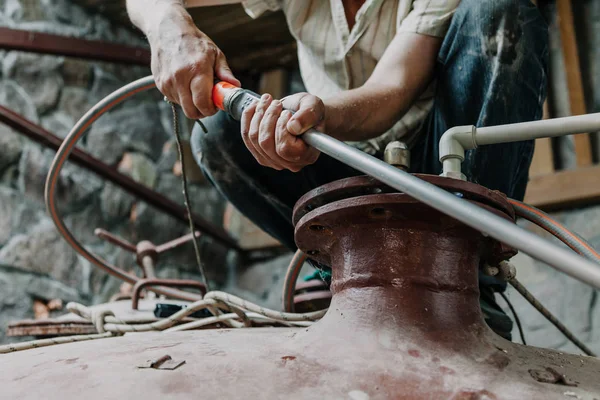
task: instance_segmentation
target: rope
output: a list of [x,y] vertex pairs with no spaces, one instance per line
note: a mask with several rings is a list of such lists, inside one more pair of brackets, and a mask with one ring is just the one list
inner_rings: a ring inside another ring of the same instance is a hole
[[[152,323],[128,323],[119,319],[109,310],[96,311],[81,304],[72,302],[67,304],[67,310],[91,322],[99,333],[95,334],[53,338],[0,346],[0,354],[59,344],[112,337],[133,332],[161,331],[168,332],[180,331],[193,329],[218,323],[222,323],[232,328],[238,328],[251,327],[253,322],[274,323],[294,327],[306,327],[318,320],[325,314],[327,310],[323,310],[307,313],[289,313],[268,309],[227,293],[218,291],[213,291],[206,294],[203,300],[196,301],[171,316]],[[202,309],[208,309],[214,316],[174,326],[190,315]],[[228,313],[222,314],[217,310],[223,310]]]

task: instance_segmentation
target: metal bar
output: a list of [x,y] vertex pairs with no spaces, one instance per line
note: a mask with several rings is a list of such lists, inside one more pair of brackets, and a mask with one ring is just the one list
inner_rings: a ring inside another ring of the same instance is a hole
[[140,279],[134,286],[132,290],[132,309],[137,311],[138,307],[141,289],[148,287],[149,286],[158,286],[160,285],[172,287],[195,288],[200,291],[203,297],[207,292],[206,287],[203,283],[193,280],[171,279],[148,278],[146,279]]
[[[600,130],[600,113],[582,115],[536,121],[476,128],[474,136],[477,145],[484,145],[533,139],[545,137],[553,137],[586,132],[594,132]],[[465,146],[465,151],[469,148]]]
[[[183,222],[187,222],[187,213],[184,207],[179,205],[166,197],[141,184],[78,148],[74,148],[69,158],[77,164],[95,173],[101,177],[119,186],[124,190],[162,211]],[[61,139],[37,125],[27,120],[20,115],[0,105],[0,121],[16,130],[20,133],[45,146],[54,150],[58,150],[62,143]],[[227,234],[222,228],[215,226],[200,216],[193,214],[192,218],[200,231],[212,237],[217,241],[230,248],[241,250],[236,241]]]
[[477,230],[517,249],[581,281],[600,289],[600,265],[587,260],[572,252],[557,246],[547,240],[535,235],[500,217],[482,208],[473,205],[433,185],[427,183],[411,175],[344,143],[314,130],[310,130],[301,136],[307,144],[336,159],[379,180],[384,183],[413,197]]
[[76,38],[44,33],[0,27],[0,49],[25,51],[38,53],[68,56],[86,59],[119,63],[137,65],[150,66],[150,50],[140,47],[133,47],[112,43]]

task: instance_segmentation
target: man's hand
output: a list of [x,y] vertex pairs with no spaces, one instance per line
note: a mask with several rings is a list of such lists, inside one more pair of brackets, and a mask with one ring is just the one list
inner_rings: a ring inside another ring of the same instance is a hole
[[152,53],[151,67],[158,89],[171,101],[180,105],[188,118],[197,119],[213,115],[217,112],[212,100],[212,89],[215,77],[240,87],[240,82],[235,78],[228,65],[225,56],[212,40],[197,28],[189,16],[183,16],[171,17],[167,15],[158,28],[157,35],[148,35]]
[[259,163],[264,166],[279,170],[287,169],[293,172],[297,172],[306,166],[314,163],[318,159],[320,152],[306,144],[301,138],[297,137],[312,127],[323,132],[324,124],[325,108],[323,102],[319,98],[306,93],[299,93],[280,100],[273,100],[271,95],[264,94],[259,101],[254,103],[245,109],[241,121],[241,133],[244,143]]

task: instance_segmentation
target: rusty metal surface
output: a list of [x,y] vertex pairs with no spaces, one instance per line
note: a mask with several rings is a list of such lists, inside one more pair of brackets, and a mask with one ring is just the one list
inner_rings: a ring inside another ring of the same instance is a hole
[[84,39],[59,35],[0,27],[0,49],[25,51],[46,54],[61,55],[93,60],[127,64],[149,66],[150,62],[150,50],[142,47],[132,47],[109,42]]
[[149,286],[159,286],[180,288],[195,288],[199,290],[202,296],[206,295],[207,290],[205,285],[200,282],[192,280],[174,279],[149,278],[147,279],[141,279],[133,286],[132,293],[132,309],[137,311],[140,298],[140,294],[141,290]]
[[[0,383],[7,398],[32,399],[77,399],[83,394],[90,400],[110,398],[179,399],[200,398],[321,399],[589,399],[600,398],[600,363],[598,359],[519,345],[498,337],[485,324],[479,307],[477,269],[482,257],[494,246],[480,234],[419,204],[396,193],[351,198],[320,206],[304,216],[297,225],[296,240],[302,251],[318,250],[320,257],[333,261],[332,299],[328,313],[317,323],[307,328],[271,328],[138,334],[115,338],[36,349],[5,355],[0,363]],[[139,370],[136,366],[148,360],[155,360],[166,355],[187,363],[172,371]],[[310,230],[310,225],[320,225],[327,229]],[[375,204],[384,210],[372,213]],[[69,376],[69,385],[60,383]]]
[[[128,176],[119,172],[114,168],[83,151],[75,147],[70,156],[70,160],[118,186],[129,193],[177,219],[187,224],[187,213],[184,207],[153,190],[137,182]],[[18,114],[0,105],[0,121],[14,129],[19,133],[53,150],[58,150],[63,140]],[[220,227],[213,224],[194,213],[192,217],[197,228],[202,232],[212,237],[220,243],[230,248],[241,250],[234,239]]]

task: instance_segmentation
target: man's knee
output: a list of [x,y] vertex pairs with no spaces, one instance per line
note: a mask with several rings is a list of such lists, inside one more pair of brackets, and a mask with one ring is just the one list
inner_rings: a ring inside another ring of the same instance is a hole
[[224,112],[221,111],[212,116],[202,119],[200,123],[195,123],[192,133],[191,140],[191,144],[193,155],[197,163],[202,166],[206,164],[206,158],[212,158],[219,157],[224,153],[231,153],[235,154],[237,147],[240,147],[241,138],[239,132],[239,123],[231,118]]
[[480,41],[483,55],[492,58],[497,58],[501,64],[520,64],[518,61],[521,55],[536,55],[541,58],[547,50],[548,38],[547,25],[537,7],[529,0],[462,0],[454,15],[451,30],[455,34],[466,35]]

